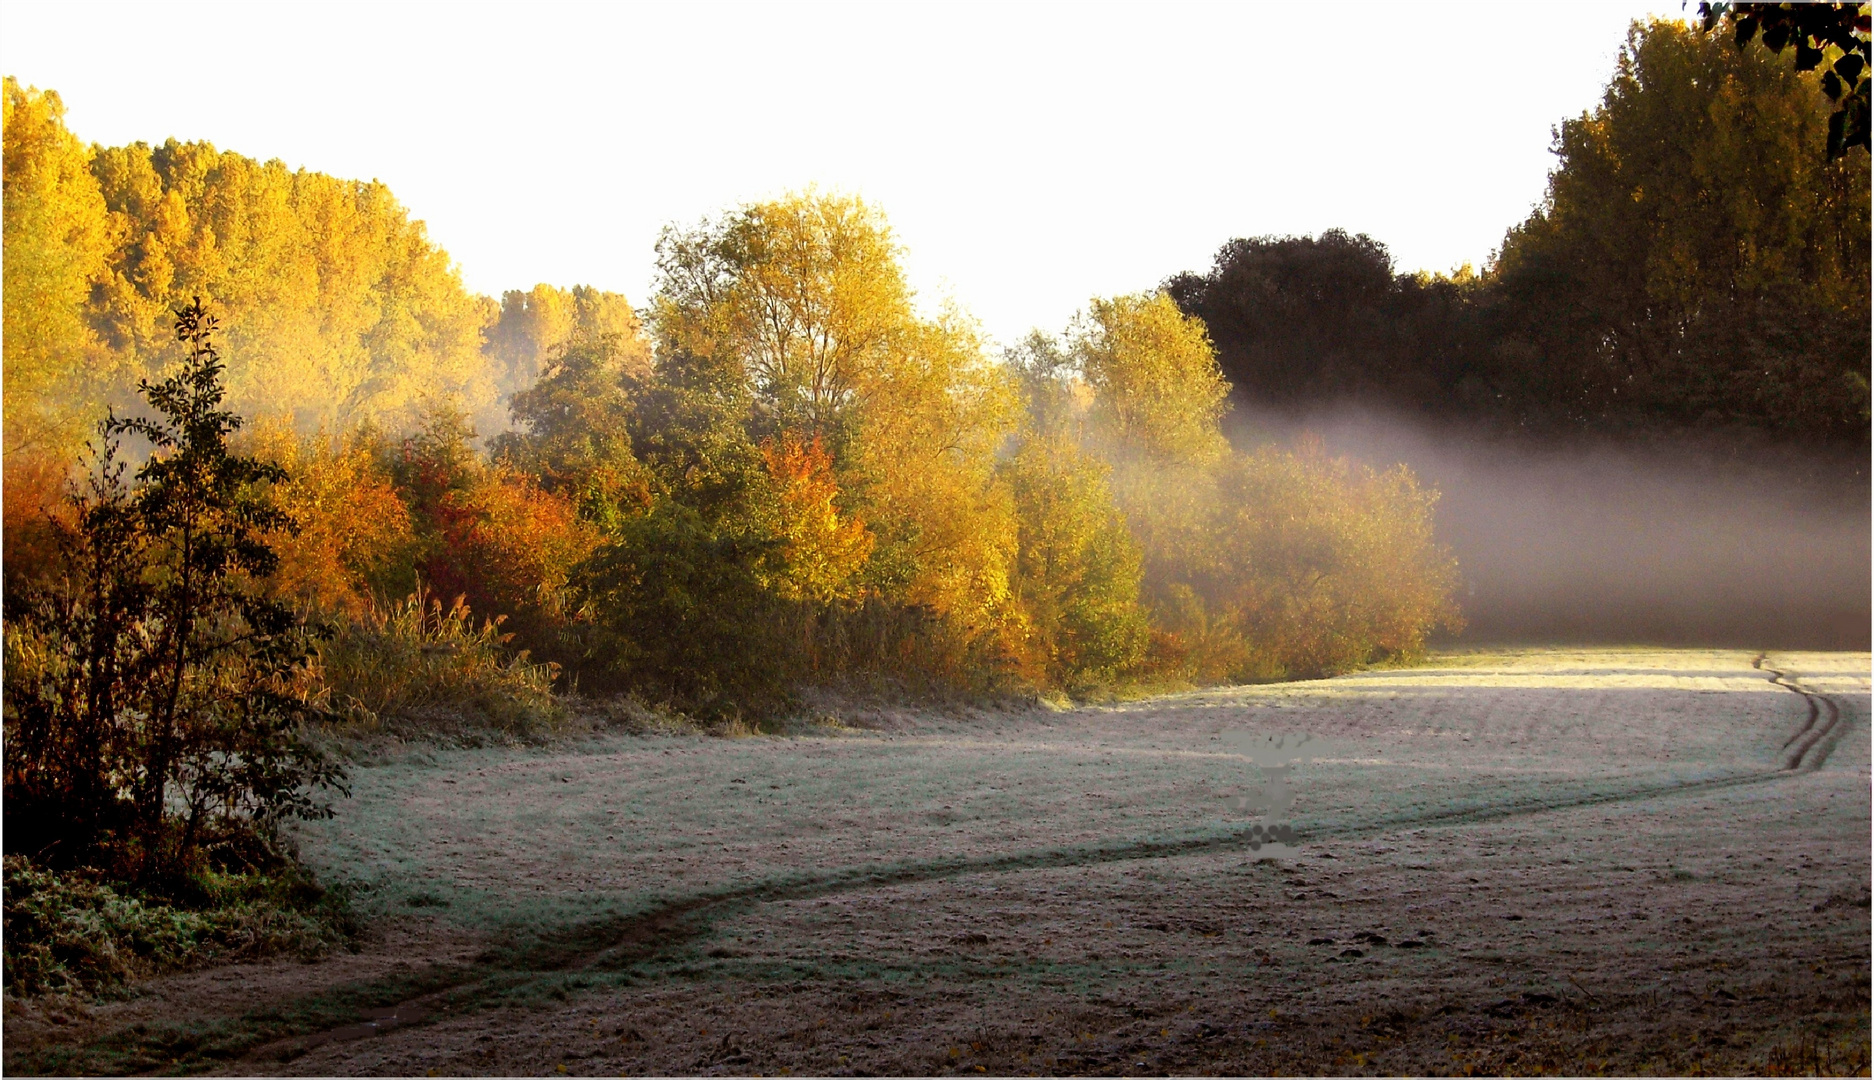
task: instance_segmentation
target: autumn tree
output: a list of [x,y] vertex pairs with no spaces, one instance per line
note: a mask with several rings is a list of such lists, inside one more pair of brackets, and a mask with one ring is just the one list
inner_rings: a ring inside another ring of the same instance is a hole
[[1830,113],[1813,73],[1799,73],[1758,47],[1744,50],[1678,22],[1635,25],[1600,107],[1560,126],[1547,197],[1536,212],[1507,236],[1494,274],[1498,355],[1536,376],[1531,386],[1577,423],[1606,428],[1720,423],[1761,427],[1809,439],[1865,440],[1868,414],[1869,158],[1861,153],[1830,161],[1817,153]]
[[1827,152],[1830,158],[1839,157],[1856,147],[1870,150],[1870,75],[1874,75],[1874,51],[1870,44],[1870,16],[1864,3],[1710,2],[1701,0],[1698,11],[1707,34],[1723,23],[1731,30],[1740,51],[1760,37],[1764,47],[1779,55],[1786,47],[1794,47],[1796,72],[1823,70],[1818,83],[1835,108],[1829,118]]
[[871,562],[874,586],[898,602],[929,610],[965,639],[993,638],[1006,609],[1015,531],[1006,495],[995,482],[995,451],[1018,406],[1007,373],[986,360],[979,336],[965,318],[951,311],[928,318],[917,311],[899,264],[899,250],[879,212],[857,199],[807,193],[744,208],[694,230],[668,232],[659,246],[661,283],[653,315],[660,354],[692,356],[738,381],[751,406],[747,428],[757,439],[790,431],[823,440],[847,505],[878,538]]
[[495,397],[474,419],[478,427],[491,433],[506,427],[508,401],[535,386],[569,350],[591,348],[605,341],[612,360],[623,370],[641,375],[648,370],[650,358],[648,342],[636,312],[623,295],[581,285],[566,289],[539,283],[531,289],[503,292],[495,318],[486,327],[483,351],[488,360]]
[[1430,631],[1461,626],[1454,600],[1456,566],[1431,533],[1433,494],[1422,491],[1404,468],[1383,473],[1328,458],[1316,448],[1233,451],[1218,428],[1229,390],[1201,322],[1180,312],[1167,294],[1096,300],[1071,334],[1067,351],[1031,342],[1024,371],[1051,367],[1057,380],[1083,380],[1090,392],[1083,439],[1112,465],[1114,498],[1140,554],[1138,590],[1156,633],[1154,661],[1171,672],[1206,683],[1331,674],[1377,660],[1421,653]]
[[1229,394],[1202,323],[1180,312],[1165,293],[1095,299],[1069,332],[1066,349],[1074,379],[1085,384],[1090,397],[1084,431],[1087,445],[1111,466],[1113,495],[1142,554],[1142,597],[1157,624],[1168,627],[1171,612],[1190,605],[1189,584],[1215,557],[1211,519],[1216,500],[1217,469],[1230,452],[1218,426]]
[[1017,519],[1018,554],[1012,582],[1022,637],[1018,649],[1035,684],[1075,689],[1113,684],[1134,673],[1145,655],[1151,628],[1139,599],[1142,553],[1116,503],[1109,482],[1110,468],[1063,431],[1031,433],[1002,465]]
[[1236,681],[1329,676],[1372,662],[1422,655],[1431,632],[1463,628],[1455,597],[1460,583],[1456,562],[1432,532],[1436,492],[1424,490],[1404,465],[1383,471],[1325,455],[1318,443],[1305,443],[1291,451],[1268,447],[1233,457],[1221,471],[1211,527],[1216,557],[1193,586],[1209,600],[1208,648],[1195,668],[1201,679]]
[[610,332],[568,340],[561,344],[531,385],[512,396],[509,408],[516,429],[497,436],[492,445],[494,455],[535,476],[546,489],[570,498],[588,519],[602,523],[613,520],[619,513],[641,508],[650,497],[650,477],[633,452],[632,429],[638,393],[650,376],[639,341]]
[[[268,496],[268,487],[287,479],[280,467],[230,452],[227,440],[242,420],[223,408],[222,365],[211,339],[215,323],[197,302],[179,312],[175,332],[187,350],[182,367],[164,381],[140,385],[153,415],[106,419],[85,486],[74,494],[71,524],[61,528],[60,571],[46,585],[7,596],[5,728],[7,746],[5,788],[14,848],[60,864],[99,866],[155,884],[173,883],[199,869],[212,843],[226,860],[250,859],[282,818],[324,814],[316,789],[339,783],[341,771],[301,736],[311,711],[296,689],[314,632],[257,586],[278,564],[269,540],[293,524]],[[125,439],[145,442],[153,451],[126,483]]]
[[64,127],[63,106],[56,93],[24,87],[8,76],[0,90],[4,113],[4,162],[0,164],[0,186],[4,191],[4,313],[0,333],[5,403],[1,460],[4,467],[4,562],[8,587],[17,587],[54,556],[47,515],[56,512],[71,460],[105,393],[117,377],[115,362],[86,322],[86,303],[103,276],[114,233],[101,196],[89,171],[89,151]]
[[411,423],[430,399],[452,398],[472,411],[492,402],[496,392],[482,354],[482,326],[495,315],[492,303],[467,293],[453,264],[381,184],[353,182],[219,150],[204,142],[86,148],[64,128],[59,98],[6,81],[5,91],[5,319],[8,450],[42,444],[66,455],[107,404],[132,405],[138,377],[158,377],[182,359],[167,331],[171,312],[197,293],[216,296],[229,321],[226,382],[231,406],[246,414],[284,415],[302,429],[336,431],[368,419],[396,427]]
[[392,452],[389,473],[410,514],[416,539],[415,580],[443,598],[463,597],[478,617],[510,621],[532,645],[547,645],[551,631],[566,616],[573,570],[591,553],[598,540],[596,529],[580,516],[572,491],[545,486],[539,476],[503,459],[488,461],[475,446],[476,432],[463,412],[440,406],[427,415],[421,428],[402,439]]
[[110,373],[110,362],[86,318],[92,289],[103,281],[116,234],[90,167],[90,152],[64,127],[64,107],[56,93],[25,88],[9,76],[4,81],[4,162],[0,183],[4,191],[4,324],[5,436],[6,456],[68,452],[90,417],[87,412]]
[[366,426],[336,438],[319,431],[305,436],[275,419],[257,424],[245,448],[256,458],[279,466],[287,477],[273,485],[275,503],[297,523],[297,529],[272,541],[280,562],[266,584],[270,594],[328,619],[360,618],[384,599],[408,595],[416,586],[418,561],[423,555],[414,515],[397,488],[391,466],[390,439]]
[[492,396],[480,350],[485,302],[464,290],[456,268],[382,184],[342,180],[222,151],[209,144],[172,141],[153,147],[141,143],[97,150],[91,166],[124,239],[111,256],[109,278],[93,299],[89,317],[107,342],[139,370],[153,371],[172,360],[161,333],[164,311],[195,291],[218,296],[233,328],[227,344],[230,402],[247,413],[284,413],[303,429],[337,430],[370,418],[397,427],[411,423],[429,400],[452,396],[469,409]]
[[910,292],[898,263],[898,250],[878,213],[857,199],[803,195],[749,206],[689,232],[668,230],[659,244],[660,293],[656,302],[660,333],[675,346],[711,356],[726,351],[741,364],[751,387],[785,424],[831,427],[869,391],[875,392],[908,343],[904,339],[915,325]]
[[1093,300],[1084,323],[1071,337],[1078,368],[1095,395],[1094,420],[1115,446],[1161,463],[1199,465],[1217,460],[1227,448],[1218,428],[1229,391],[1202,323],[1183,314],[1163,292]]
[[876,541],[864,523],[839,507],[839,488],[830,455],[818,437],[804,439],[791,431],[764,439],[759,449],[772,488],[774,531],[779,544],[772,570],[766,576],[766,585],[783,599],[818,605],[857,598],[864,590],[862,575]]

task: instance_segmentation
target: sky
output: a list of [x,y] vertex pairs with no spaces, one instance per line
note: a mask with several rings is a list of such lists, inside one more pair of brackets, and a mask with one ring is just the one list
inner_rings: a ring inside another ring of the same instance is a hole
[[888,215],[923,303],[956,302],[1005,343],[1036,327],[1058,331],[1091,297],[1148,290],[1178,271],[1204,269],[1228,238],[1348,229],[1385,242],[1401,271],[1480,265],[1543,195],[1553,126],[1598,102],[1631,19],[1687,16],[1678,3],[993,4],[243,3],[97,3],[9,0],[0,10],[0,71],[61,95],[79,137],[107,145],[178,137],[347,178],[383,180],[456,261],[469,288],[492,295],[538,283],[598,285],[641,304],[652,286],[658,231],[805,186],[867,198]]

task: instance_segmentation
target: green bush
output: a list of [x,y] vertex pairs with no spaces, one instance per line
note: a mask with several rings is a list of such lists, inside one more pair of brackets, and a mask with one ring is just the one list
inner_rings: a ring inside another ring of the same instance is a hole
[[94,995],[120,990],[130,979],[166,970],[284,953],[310,959],[346,941],[352,928],[342,897],[324,892],[295,869],[276,874],[200,875],[195,879],[198,906],[186,907],[131,893],[124,887],[78,874],[53,872],[16,855],[4,862],[5,991],[13,997],[55,993]]
[[675,500],[661,500],[651,511],[623,521],[610,542],[585,567],[584,603],[597,621],[588,648],[599,659],[589,667],[595,683],[608,687],[633,688],[711,722],[751,715],[766,716],[783,709],[789,699],[789,677],[799,673],[798,638],[786,632],[788,605],[762,585],[760,570],[776,543],[748,528],[715,521],[707,514]]

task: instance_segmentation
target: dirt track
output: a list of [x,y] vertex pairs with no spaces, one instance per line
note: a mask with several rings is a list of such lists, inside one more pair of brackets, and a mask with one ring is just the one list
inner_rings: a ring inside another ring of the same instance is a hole
[[[234,1073],[792,1073],[1737,1071],[1866,1066],[1869,962],[1869,656],[1540,650],[1450,657],[1437,667],[1186,695],[1075,713],[937,718],[844,715],[845,725],[790,739],[611,738],[549,751],[416,752],[361,771],[341,817],[303,835],[307,855],[329,879],[354,882],[376,923],[363,952],[310,964],[248,965],[157,981],[138,1000],[84,1010],[14,1009],[5,1036],[10,1070],[211,1067]],[[1299,859],[1256,862],[1247,819],[1224,799],[1248,774],[1221,739],[1234,729],[1311,731],[1348,749],[1296,772]]]

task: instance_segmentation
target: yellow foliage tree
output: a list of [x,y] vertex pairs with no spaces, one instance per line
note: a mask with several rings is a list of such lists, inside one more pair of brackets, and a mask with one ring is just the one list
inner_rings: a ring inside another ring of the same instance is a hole
[[1218,555],[1211,514],[1217,502],[1218,470],[1230,452],[1218,426],[1229,393],[1201,322],[1182,314],[1163,293],[1094,300],[1069,335],[1070,367],[1093,395],[1083,434],[1113,466],[1113,492],[1145,554],[1144,584],[1161,624],[1172,611],[1186,611],[1195,600],[1185,593],[1190,582],[1203,578]]
[[381,184],[348,181],[218,150],[205,142],[85,148],[65,127],[59,98],[6,79],[4,90],[6,448],[10,456],[36,446],[66,456],[106,403],[133,404],[136,378],[157,375],[178,357],[169,327],[174,310],[198,295],[212,300],[229,330],[225,347],[229,407],[248,415],[285,414],[303,431],[340,430],[366,419],[406,427],[429,399],[453,399],[474,410],[493,402],[495,390],[481,352],[483,325],[496,314],[492,302],[466,292],[452,263]]
[[455,399],[474,409],[494,396],[479,350],[489,302],[466,292],[452,263],[381,184],[342,180],[218,150],[210,144],[170,141],[156,148],[141,143],[95,151],[92,167],[122,241],[111,255],[109,274],[91,303],[91,321],[139,373],[158,370],[172,352],[165,330],[169,311],[194,295],[214,298],[229,332],[226,347],[230,407],[245,414],[286,413],[300,430],[340,430],[367,419],[407,427],[429,399]]
[[4,161],[0,176],[4,192],[4,323],[0,338],[4,342],[5,452],[10,463],[18,457],[69,453],[91,416],[102,385],[112,374],[110,361],[87,322],[87,305],[94,287],[103,281],[115,234],[96,181],[89,170],[90,153],[64,126],[64,107],[56,93],[25,87],[9,76],[4,81]]
[[877,539],[873,576],[892,600],[929,610],[969,640],[995,633],[1007,612],[1016,539],[1011,504],[996,478],[995,452],[1017,415],[1017,401],[1008,372],[986,361],[975,327],[954,311],[929,319],[918,315],[899,263],[900,252],[881,214],[861,200],[809,192],[743,208],[693,231],[668,231],[658,246],[662,285],[652,315],[660,348],[733,364],[756,405],[759,424],[827,439],[841,484]]
[[707,357],[727,349],[744,366],[754,390],[784,412],[815,424],[829,423],[870,386],[875,389],[917,322],[899,263],[899,251],[879,213],[857,198],[821,196],[809,193],[745,207],[691,233],[668,231],[660,244],[659,265],[665,280],[658,311],[661,332],[676,346]]
[[1003,465],[1019,525],[1019,556],[1014,580],[1015,600],[1024,637],[1020,651],[1029,678],[1038,685],[1069,686],[1109,683],[1133,669],[1144,656],[1149,629],[1139,598],[1142,553],[1115,504],[1108,482],[1109,467],[1060,433],[1032,433]]
[[1072,346],[1081,374],[1097,395],[1093,419],[1116,448],[1153,459],[1159,465],[1201,465],[1216,462],[1228,449],[1217,424],[1227,407],[1228,384],[1222,375],[1202,322],[1184,315],[1165,293],[1094,299],[1088,315],[1073,335]]
[[[1403,465],[1385,473],[1327,457],[1316,442],[1291,451],[1268,446],[1247,454],[1232,451],[1218,428],[1228,389],[1199,321],[1183,316],[1164,295],[1096,300],[1074,333],[1070,360],[1053,364],[1085,379],[1093,395],[1085,437],[1114,463],[1114,493],[1143,552],[1142,593],[1162,638],[1162,659],[1200,682],[1326,675],[1374,661],[1418,654],[1434,628],[1459,629],[1456,563],[1431,533],[1435,493],[1424,491]],[[1037,358],[1048,352],[1044,342],[1028,347]]]

